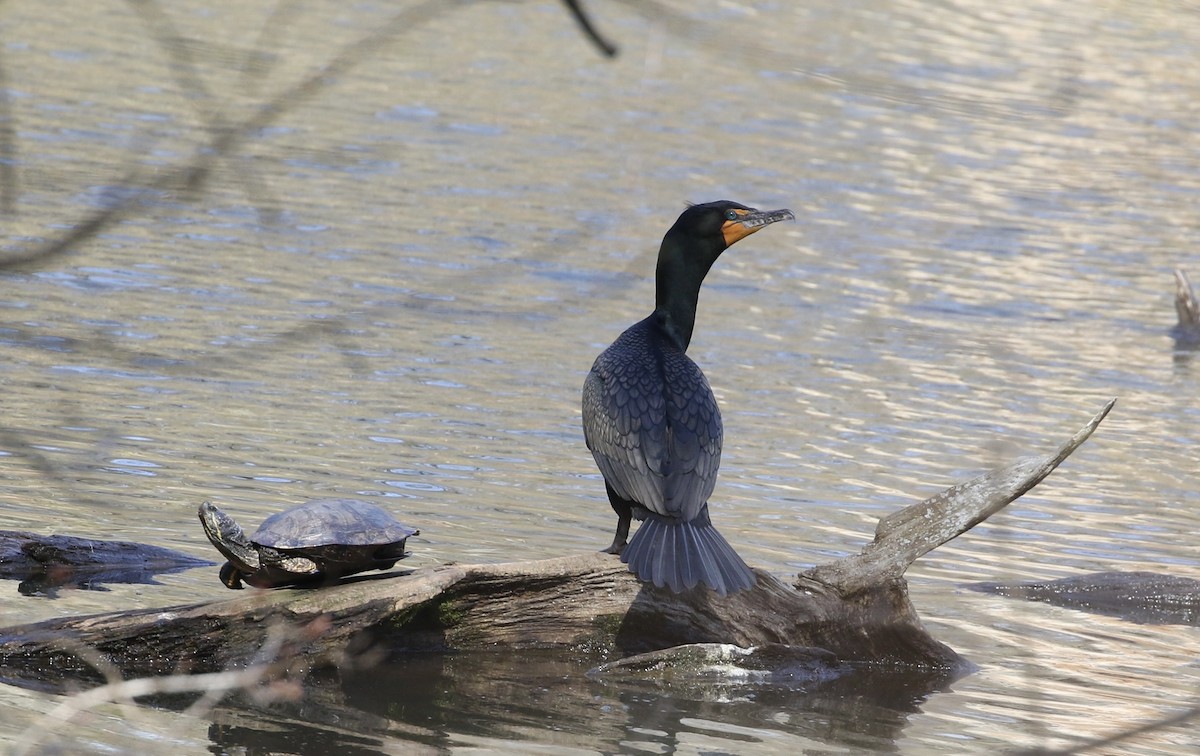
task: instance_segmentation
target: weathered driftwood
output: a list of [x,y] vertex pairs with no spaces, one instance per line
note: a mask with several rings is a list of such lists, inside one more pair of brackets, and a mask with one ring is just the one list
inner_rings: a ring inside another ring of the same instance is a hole
[[748,647],[770,644],[810,647],[838,661],[933,668],[957,668],[966,663],[958,654],[926,633],[909,601],[902,572],[920,555],[957,536],[1036,485],[1091,434],[1111,408],[1112,401],[1062,447],[1048,456],[1023,460],[956,487],[882,520],[874,541],[861,554],[810,570],[792,587],[759,569],[755,588],[724,598],[702,588],[680,595],[639,583],[615,557],[600,553],[523,563],[425,568],[410,573],[355,578],[329,588],[250,592],[233,599],[194,605],[62,619],[0,630],[0,675],[12,682],[51,684],[66,679],[100,679],[89,662],[98,656],[126,677],[217,671],[254,662],[261,649],[272,645],[272,628],[306,626],[322,628],[291,643],[310,664],[371,647],[385,651],[554,648],[590,651],[613,658],[686,644],[719,643]]
[[875,538],[860,554],[816,567],[802,574],[796,586],[806,590],[813,584],[830,586],[847,596],[900,578],[913,561],[978,524],[1037,485],[1090,436],[1115,403],[1115,398],[1053,454],[1042,457],[1028,457],[949,489],[926,500],[882,518],[877,526]]
[[1185,348],[1200,348],[1200,303],[1195,296],[1185,272],[1179,267],[1175,271],[1176,289],[1175,304],[1178,321],[1171,331],[1178,347]]
[[0,579],[19,579],[18,592],[27,595],[54,595],[56,588],[69,587],[104,591],[103,584],[116,582],[155,584],[154,576],[213,564],[213,562],[170,549],[134,542],[98,540],[61,535],[45,536],[23,531],[0,530]]
[[1069,577],[1051,581],[1006,584],[991,582],[968,584],[968,588],[982,592],[1042,602],[1057,606],[1106,615],[1142,624],[1171,624],[1200,625],[1200,581],[1191,578],[1148,572],[1102,572]]

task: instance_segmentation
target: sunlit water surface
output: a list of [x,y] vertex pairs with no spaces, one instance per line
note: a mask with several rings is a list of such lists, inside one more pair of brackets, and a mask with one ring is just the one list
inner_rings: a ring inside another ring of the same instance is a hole
[[[583,678],[584,667],[554,658],[415,660],[379,671],[375,681],[333,680],[275,715],[228,705],[201,719],[154,707],[102,707],[48,738],[72,750],[344,752],[986,752],[1009,747],[1060,746],[1137,727],[1198,703],[1200,630],[1146,625],[965,591],[967,581],[1047,579],[1101,570],[1151,570],[1199,578],[1200,364],[1171,342],[1173,266],[1200,271],[1197,237],[1200,16],[1189,3],[903,2],[734,3],[588,4],[622,55],[602,60],[556,3],[484,3],[411,16],[411,28],[254,133],[192,193],[168,190],[68,253],[4,275],[0,312],[4,428],[0,527],[145,542],[215,558],[194,517],[198,502],[211,498],[250,526],[285,504],[328,495],[372,497],[422,529],[406,566],[533,559],[593,550],[608,543],[614,519],[580,432],[579,388],[594,355],[651,307],[656,244],[685,202],[729,198],[798,215],[743,242],[719,261],[705,285],[692,352],[722,401],[727,439],[713,517],[746,560],[783,576],[859,549],[881,515],[1018,456],[1053,449],[1114,395],[1120,402],[1093,439],[1038,489],[909,570],[914,602],[932,632],[980,668],[933,695],[896,691],[864,698],[855,689],[682,691],[629,687]],[[127,4],[77,5],[67,23],[30,2],[4,4],[2,51],[20,190],[2,242],[9,252],[52,238],[116,200],[130,174],[149,178],[189,161],[218,120],[235,121],[319,68],[398,12],[391,3],[281,5],[174,2],[163,8],[185,43],[165,53],[156,16]],[[29,599],[1,581],[0,623],[226,597],[212,567],[164,576],[160,583]],[[0,740],[11,740],[59,699],[3,687]],[[1200,739],[1188,725],[1143,735],[1121,747],[1139,753],[1194,753]],[[204,88],[176,74],[193,60]]]

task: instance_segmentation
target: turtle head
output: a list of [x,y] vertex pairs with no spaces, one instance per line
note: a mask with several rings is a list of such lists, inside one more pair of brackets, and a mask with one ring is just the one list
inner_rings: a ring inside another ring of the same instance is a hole
[[221,581],[230,588],[241,588],[240,578],[259,572],[260,566],[259,550],[250,541],[236,522],[210,502],[206,501],[199,506],[198,515],[205,533],[211,544],[228,559],[229,563],[222,567],[220,574]]

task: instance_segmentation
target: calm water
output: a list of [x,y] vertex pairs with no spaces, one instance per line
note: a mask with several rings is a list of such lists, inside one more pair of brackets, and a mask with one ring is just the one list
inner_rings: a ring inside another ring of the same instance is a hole
[[[1200,630],[1149,626],[964,591],[964,581],[1051,579],[1101,570],[1152,570],[1199,578],[1200,358],[1173,350],[1172,267],[1183,264],[1199,279],[1200,13],[1188,3],[809,2],[746,2],[588,4],[623,54],[601,60],[556,3],[483,3],[405,18],[408,30],[254,133],[193,192],[167,191],[67,254],[0,275],[3,409],[0,527],[148,542],[214,558],[195,519],[196,504],[210,497],[251,526],[281,505],[319,496],[375,496],[422,530],[407,566],[551,557],[605,546],[614,521],[579,428],[579,388],[595,354],[651,306],[656,245],[685,202],[729,198],[798,215],[735,247],[707,279],[692,349],[723,405],[727,444],[713,514],[745,559],[783,576],[859,549],[881,515],[1015,457],[1055,447],[1114,395],[1120,403],[1091,441],[1036,491],[909,571],[914,602],[933,632],[981,669],[929,696],[902,681],[819,690],[650,688],[585,679],[579,660],[494,658],[408,661],[368,681],[341,678],[313,688],[309,701],[267,713],[227,706],[202,719],[155,707],[104,707],[57,731],[69,750],[346,752],[850,752],[959,753],[1071,743],[1132,728],[1200,703]],[[77,4],[66,23],[34,3],[4,4],[0,53],[15,133],[19,193],[1,245],[10,252],[55,236],[117,199],[131,171],[152,179],[188,162],[216,123],[240,121],[386,22],[394,3],[280,4],[272,22],[268,4],[169,2],[162,8],[186,42],[168,56],[130,3]],[[0,623],[227,597],[212,568],[168,575],[155,585],[29,599],[0,581]],[[0,687],[0,741],[12,739],[58,698]],[[1195,723],[1143,736],[1124,747],[1135,753],[1194,753]],[[202,88],[182,73],[193,60]]]

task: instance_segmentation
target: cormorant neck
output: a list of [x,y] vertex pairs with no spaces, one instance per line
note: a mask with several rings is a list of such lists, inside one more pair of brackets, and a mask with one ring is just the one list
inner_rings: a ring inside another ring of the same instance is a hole
[[699,249],[695,239],[683,240],[668,232],[660,248],[656,276],[656,314],[665,333],[685,352],[688,348],[693,332],[701,284],[712,265],[725,247],[718,249]]

